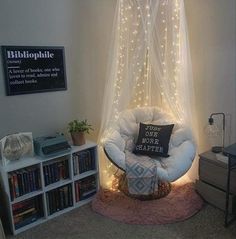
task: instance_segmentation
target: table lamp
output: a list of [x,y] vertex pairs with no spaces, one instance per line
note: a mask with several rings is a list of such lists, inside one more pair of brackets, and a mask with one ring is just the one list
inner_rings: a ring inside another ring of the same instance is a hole
[[[205,130],[209,138],[215,138],[220,136],[221,133],[221,141],[220,145],[216,145],[212,146],[212,152],[217,153],[219,153],[223,151],[225,144],[225,114],[223,113],[212,113],[209,118],[208,121],[208,125]],[[222,116],[222,129],[219,129],[215,123],[213,117],[215,116]]]

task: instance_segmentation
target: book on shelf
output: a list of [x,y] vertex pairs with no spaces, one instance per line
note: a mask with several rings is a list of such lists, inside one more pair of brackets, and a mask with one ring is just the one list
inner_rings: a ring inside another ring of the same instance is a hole
[[31,223],[35,221],[39,218],[43,217],[44,213],[43,210],[42,201],[42,197],[41,195],[30,199],[25,200],[21,202],[16,203],[12,205],[13,215],[13,222],[16,230]]
[[50,215],[58,211],[62,210],[71,206],[73,206],[73,202],[72,189],[71,184],[67,185],[54,189],[48,192],[47,192],[46,196],[47,202],[47,206],[49,214]]
[[94,170],[95,168],[95,158],[91,150],[82,150],[84,151],[78,152],[73,154],[73,167],[74,175],[80,174],[90,170]]
[[10,192],[10,196],[12,201],[17,198],[26,194],[40,189],[41,187],[40,173],[40,169],[37,167],[33,167],[29,168],[25,168],[20,170],[13,171],[8,173],[8,181]]
[[96,193],[97,189],[97,185],[96,176],[94,175],[92,175],[80,180],[79,179],[76,183],[75,181],[75,190],[76,202],[86,199],[92,196]]
[[75,182],[75,199],[77,203],[80,199],[79,188],[79,182]]
[[69,178],[69,168],[68,159],[64,159],[64,160],[57,161],[43,166],[44,178],[45,186],[59,181],[62,180]]
[[[28,176],[29,178],[28,171],[24,169],[22,171],[23,176],[22,174],[23,180],[24,184],[23,182],[24,188],[23,189],[24,193],[26,193],[30,191],[30,186],[28,182],[29,182]],[[40,180],[39,177],[38,180]],[[39,185],[38,185],[39,187],[41,186]]]
[[38,220],[40,217],[37,213],[35,213],[29,216],[23,220],[18,222],[18,223],[15,224],[15,230],[16,230],[27,225],[32,223]]

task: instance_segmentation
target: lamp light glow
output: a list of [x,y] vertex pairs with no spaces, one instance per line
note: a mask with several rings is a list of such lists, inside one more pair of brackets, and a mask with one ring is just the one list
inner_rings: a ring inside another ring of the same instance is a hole
[[[225,146],[225,114],[221,112],[219,113],[212,113],[209,118],[208,121],[208,125],[206,129],[206,133],[211,137],[217,137],[221,132],[222,140],[221,145],[213,146],[212,147],[212,152],[217,153],[223,152],[223,150]],[[218,116],[218,115],[222,116],[222,133],[221,131],[214,123],[213,115],[214,116]]]

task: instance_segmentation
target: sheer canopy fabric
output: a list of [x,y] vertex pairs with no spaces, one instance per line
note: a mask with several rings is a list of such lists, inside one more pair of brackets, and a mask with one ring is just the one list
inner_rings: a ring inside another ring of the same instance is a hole
[[[184,5],[183,0],[117,0],[113,26],[113,30],[109,54],[107,79],[106,84],[103,104],[102,117],[99,140],[102,144],[102,139],[108,134],[113,124],[119,117],[119,113],[126,109],[137,107],[154,106],[158,106],[170,114],[179,122],[193,127],[193,85],[190,55]],[[102,184],[108,183],[104,176],[109,174],[110,166],[104,158],[106,156],[100,155],[101,160],[100,164],[101,168]]]

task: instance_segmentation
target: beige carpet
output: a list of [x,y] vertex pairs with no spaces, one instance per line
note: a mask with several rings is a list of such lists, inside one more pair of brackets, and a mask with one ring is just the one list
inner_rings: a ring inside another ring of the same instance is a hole
[[130,225],[111,220],[92,211],[91,204],[88,204],[38,226],[20,234],[15,237],[8,235],[6,239],[50,239],[48,238],[57,239],[117,239],[186,239],[198,239],[236,239],[236,221],[230,225],[227,229],[223,227],[224,217],[224,213],[221,211],[209,205],[205,205],[201,211],[185,221],[172,224],[162,225]]

